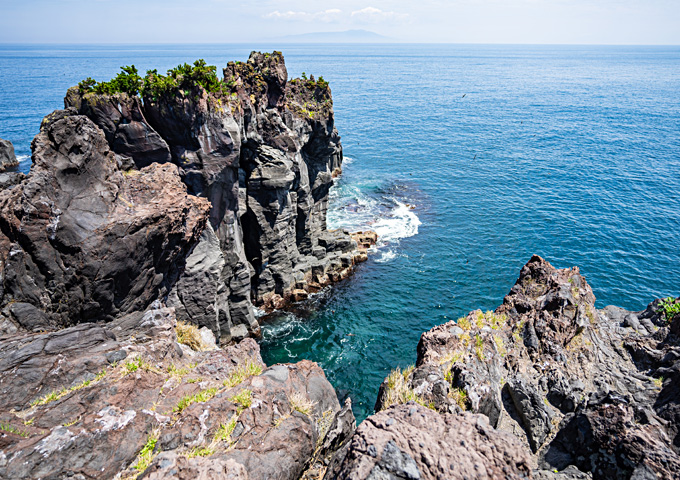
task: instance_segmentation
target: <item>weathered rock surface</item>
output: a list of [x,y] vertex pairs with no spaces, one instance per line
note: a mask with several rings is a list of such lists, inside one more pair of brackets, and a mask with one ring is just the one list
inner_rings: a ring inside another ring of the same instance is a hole
[[127,173],[121,170],[118,158],[109,148],[102,131],[87,118],[69,110],[54,112],[44,120],[40,132],[33,141],[33,165],[31,173],[22,183],[0,193],[0,295],[2,302],[0,325],[9,321],[29,331],[71,325],[83,321],[110,320],[119,315],[143,310],[172,286],[180,272],[178,268],[205,228],[209,207],[207,200],[188,195],[175,166],[171,164],[153,164],[141,170]]
[[341,410],[335,392],[316,363],[304,361],[294,365],[277,365],[267,369],[261,361],[257,344],[251,338],[221,350],[197,352],[177,343],[174,309],[161,307],[158,302],[145,312],[135,313],[105,324],[82,324],[53,333],[17,335],[10,340],[0,341],[0,478],[133,478],[146,471],[144,478],[213,478],[220,472],[236,478],[297,479],[325,439],[329,421]]
[[223,345],[260,332],[253,314],[253,303],[266,310],[284,307],[288,302],[305,300],[307,294],[348,276],[355,264],[367,258],[345,231],[328,232],[326,226],[328,192],[333,182],[332,177],[341,171],[342,149],[334,120],[331,93],[326,83],[298,79],[289,81],[283,57],[279,52],[268,54],[253,52],[247,62],[230,62],[224,70],[223,87],[220,92],[207,92],[199,83],[189,90],[181,89],[160,95],[146,90],[141,99],[124,93],[109,95],[86,92],[77,86],[69,89],[64,104],[88,117],[102,129],[110,149],[124,161],[127,168],[141,169],[153,164],[170,162],[176,164],[189,193],[209,200],[211,206],[208,223],[169,292],[168,304],[176,308],[178,318],[211,329]]
[[4,172],[8,168],[12,168],[20,165],[15,155],[14,147],[12,143],[8,140],[0,139],[0,172]]
[[[421,336],[415,370],[405,372],[404,388],[421,403],[428,404],[445,417],[465,410],[484,415],[497,430],[514,434],[532,454],[530,461],[536,478],[592,478],[597,479],[676,478],[680,476],[678,394],[677,382],[680,363],[679,318],[668,324],[656,300],[643,312],[629,312],[616,307],[596,308],[593,292],[577,268],[557,270],[539,256],[534,256],[521,271],[518,281],[495,312],[475,311],[460,319],[436,327]],[[394,376],[383,384],[376,409],[386,408],[396,400]]]
[[467,479],[526,478],[531,474],[529,456],[519,440],[512,435],[494,430],[485,416],[470,414],[439,414],[412,401],[405,405],[397,405],[370,417],[358,427],[347,449],[337,453],[325,478],[334,479],[407,479],[411,480],[440,479]]

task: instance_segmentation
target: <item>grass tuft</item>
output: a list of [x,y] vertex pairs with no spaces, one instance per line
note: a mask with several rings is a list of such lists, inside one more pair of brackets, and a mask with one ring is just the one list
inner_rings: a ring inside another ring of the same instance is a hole
[[214,442],[220,442],[227,441],[230,443],[232,442],[231,435],[233,432],[237,423],[237,416],[235,415],[225,424],[221,424],[214,436]]
[[208,401],[214,397],[217,393],[218,389],[216,388],[207,388],[209,389],[202,390],[197,393],[193,395],[187,395],[183,397],[173,409],[173,412],[180,413],[185,409],[194,403],[203,403]]
[[195,351],[204,351],[208,348],[204,343],[202,339],[198,328],[194,325],[179,321],[175,329],[178,343],[186,345]]
[[469,401],[467,393],[465,389],[461,388],[452,388],[449,392],[448,396],[464,411],[469,408]]
[[25,438],[29,436],[29,434],[25,431],[19,429],[15,427],[8,423],[2,422],[0,424],[0,431],[15,434]]
[[237,394],[230,398],[230,400],[237,405],[237,412],[240,414],[244,410],[248,408],[252,405],[252,391],[247,389],[243,389]]
[[149,466],[155,456],[153,452],[159,438],[159,431],[154,431],[149,436],[145,444],[139,452],[137,462],[134,468],[141,472],[145,471]]
[[383,410],[393,405],[400,404],[404,404],[410,401],[413,401],[428,408],[434,409],[434,402],[428,402],[414,392],[408,384],[408,379],[413,371],[415,366],[411,365],[403,371],[399,368],[394,369],[387,377],[387,387],[384,395],[382,408]]
[[310,400],[304,395],[297,391],[288,396],[288,400],[290,404],[291,409],[299,412],[305,415],[310,415],[314,407],[315,403]]
[[61,398],[72,392],[85,388],[98,382],[106,376],[108,370],[104,369],[96,375],[94,379],[84,381],[77,385],[67,388],[62,388],[61,390],[52,392],[39,399],[34,400],[31,404],[32,407],[45,405]]
[[189,451],[185,453],[186,458],[202,457],[206,457],[215,453],[213,448],[202,446],[204,447],[196,447]]
[[261,366],[249,359],[245,363],[238,366],[230,372],[229,377],[222,383],[226,387],[231,388],[243,382],[250,377],[260,375],[263,371]]

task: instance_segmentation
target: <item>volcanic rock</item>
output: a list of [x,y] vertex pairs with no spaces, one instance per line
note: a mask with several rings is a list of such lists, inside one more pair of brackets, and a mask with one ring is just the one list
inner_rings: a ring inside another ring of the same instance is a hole
[[7,140],[0,139],[0,172],[2,172],[9,168],[15,167],[20,164],[16,158],[13,144]]
[[[532,454],[529,460],[536,478],[592,478],[597,479],[678,478],[680,471],[678,431],[680,423],[677,382],[680,365],[680,339],[676,332],[680,317],[668,323],[657,299],[644,312],[630,312],[617,307],[596,308],[593,292],[577,268],[558,270],[535,255],[523,268],[515,285],[495,312],[474,311],[457,320],[435,327],[421,336],[415,369],[392,375],[382,384],[376,410],[386,409],[398,398],[415,398],[445,418],[465,410],[484,415],[498,431],[513,434]],[[417,458],[422,453],[415,447],[412,457]],[[349,449],[349,458],[356,454],[353,447]],[[394,381],[403,375],[404,382]]]
[[317,365],[307,360],[294,365],[278,365],[268,369],[261,360],[256,342],[250,338],[224,349],[206,352],[187,351],[177,344],[175,311],[156,302],[145,312],[136,312],[105,324],[84,323],[52,333],[15,335],[12,339],[0,341],[0,478],[132,478],[146,471],[144,478],[188,478],[189,472],[199,478],[214,478],[209,475],[227,472],[235,478],[298,479],[318,445],[325,445],[327,427],[322,426],[342,411],[334,391]]

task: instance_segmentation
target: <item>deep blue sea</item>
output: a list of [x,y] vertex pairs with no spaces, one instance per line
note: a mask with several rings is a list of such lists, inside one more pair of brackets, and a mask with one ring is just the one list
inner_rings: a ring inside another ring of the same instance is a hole
[[60,107],[66,89],[89,75],[101,81],[113,77],[121,65],[134,64],[140,69],[166,69],[201,57],[222,68],[228,60],[245,60],[251,50],[283,50],[291,77],[303,73],[321,75],[332,84],[337,126],[342,136],[346,157],[344,174],[333,190],[329,220],[332,227],[373,228],[381,234],[379,248],[352,278],[313,299],[315,309],[304,315],[281,314],[267,320],[262,341],[263,358],[270,363],[309,359],[319,362],[341,396],[351,395],[359,419],[371,413],[379,384],[392,367],[413,364],[420,333],[475,308],[494,309],[513,285],[523,264],[536,252],[560,268],[578,265],[592,286],[600,306],[611,304],[642,310],[653,298],[680,293],[680,47],[498,46],[470,45],[330,45],[24,46],[0,46],[0,137],[13,141],[25,171],[30,167],[30,144],[43,116]]

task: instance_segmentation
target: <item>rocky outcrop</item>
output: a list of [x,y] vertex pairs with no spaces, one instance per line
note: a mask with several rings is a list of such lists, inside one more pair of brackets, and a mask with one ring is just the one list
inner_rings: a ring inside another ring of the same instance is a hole
[[[495,430],[512,434],[531,452],[530,462],[535,478],[592,478],[596,479],[677,478],[680,473],[678,430],[678,392],[674,382],[680,370],[680,317],[669,322],[657,300],[643,312],[629,312],[616,307],[596,308],[593,292],[577,268],[557,270],[540,257],[534,256],[521,271],[519,279],[499,308],[492,312],[476,311],[424,333],[418,346],[418,359],[414,369],[392,374],[382,385],[376,408],[380,410],[411,398],[435,410],[443,418],[469,412],[484,415]],[[417,447],[412,454],[415,459],[422,453]],[[355,454],[354,439],[348,458]]]
[[247,62],[229,62],[220,82],[187,81],[205,74],[202,64],[180,66],[166,78],[152,71],[147,77],[140,97],[127,93],[98,93],[81,85],[68,90],[64,104],[90,119],[103,130],[108,146],[133,171],[157,164],[174,163],[189,194],[207,199],[210,203],[209,221],[200,234],[198,245],[191,251],[167,297],[168,305],[174,306],[180,319],[210,328],[224,345],[260,332],[253,314],[253,304],[266,310],[285,307],[288,302],[304,300],[307,295],[347,276],[355,264],[367,258],[345,231],[328,232],[326,226],[327,195],[334,175],[341,171],[342,149],[334,121],[331,94],[327,82],[303,79],[289,80],[281,52],[266,54],[253,52]]
[[31,173],[21,184],[0,193],[0,292],[3,308],[0,314],[0,328],[10,328],[8,321],[31,332],[62,327],[85,321],[108,321],[120,315],[142,310],[170,289],[180,272],[179,267],[205,228],[210,206],[206,200],[188,195],[175,165],[169,164],[153,164],[141,170],[130,172],[122,170],[120,158],[110,150],[102,131],[86,117],[77,115],[75,111],[64,109],[47,117],[33,143],[33,165]]
[[268,368],[262,363],[257,345],[252,338],[224,349],[197,352],[177,342],[175,312],[157,302],[144,312],[134,313],[105,324],[82,324],[56,332],[37,335],[22,334],[0,343],[0,478],[134,478],[141,474],[147,478],[213,478],[216,472],[227,472],[237,478],[260,478],[297,479],[327,437],[328,427],[342,413],[335,392],[316,363],[304,361],[294,365],[279,365]]
[[531,472],[528,455],[518,440],[510,434],[495,431],[484,416],[466,413],[462,415],[440,414],[413,402],[405,405],[393,406],[369,418],[359,426],[347,447],[335,456],[325,478],[340,479],[407,479],[411,480],[428,479],[492,479],[501,478],[512,479],[527,478]]
[[4,172],[6,169],[16,167],[19,165],[17,158],[16,158],[13,144],[9,140],[0,139],[0,172]]
[[289,87],[282,55],[254,54],[248,64],[229,64],[226,81],[206,78],[211,69],[198,61],[194,70],[186,64],[174,72],[179,76],[136,95],[134,67],[126,67],[125,88],[113,82],[95,94],[91,78],[68,92],[64,108],[46,117],[34,141],[31,173],[0,177],[0,478],[54,479],[61,478],[247,478],[296,479],[323,471],[336,451],[346,445],[356,425],[349,401],[342,407],[319,365],[308,361],[266,368],[252,335],[259,333],[252,303],[274,308],[347,276],[356,262],[366,259],[347,232],[326,230],[325,212],[332,172],[340,169],[341,153],[327,84],[303,82]]

